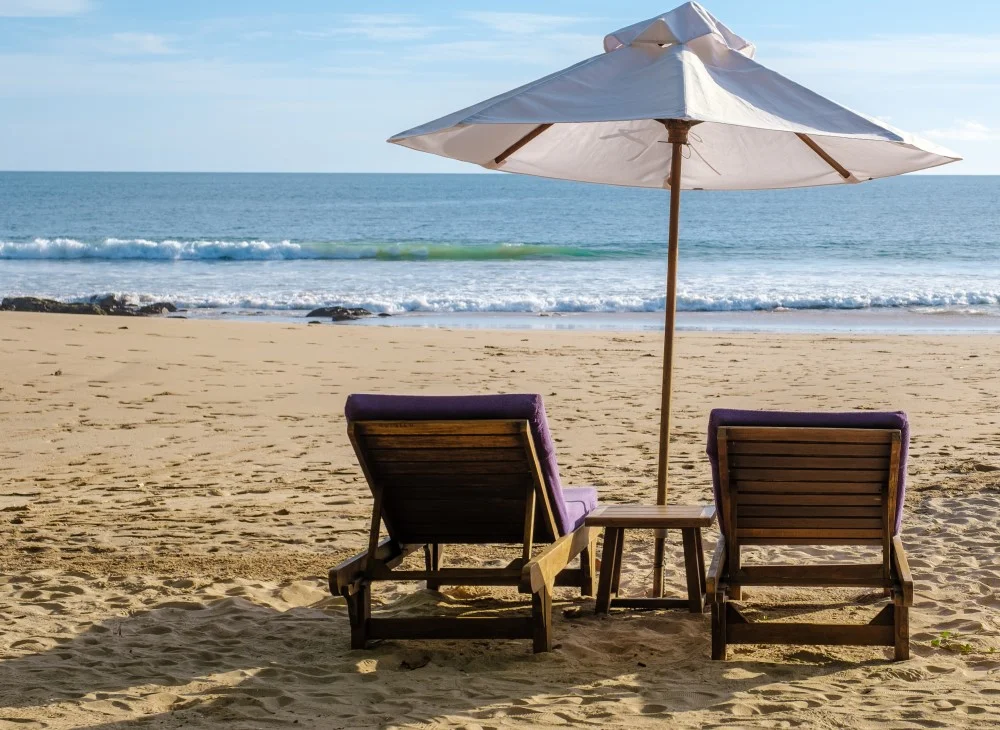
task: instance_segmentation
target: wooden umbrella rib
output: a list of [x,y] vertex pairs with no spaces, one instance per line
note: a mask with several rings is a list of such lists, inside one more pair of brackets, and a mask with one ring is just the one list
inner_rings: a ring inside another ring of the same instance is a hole
[[803,133],[796,133],[796,136],[812,150],[832,168],[845,179],[852,178],[852,173],[848,170],[825,151],[817,142],[807,135]]
[[552,126],[552,123],[545,123],[536,127],[505,150],[494,159],[494,163],[499,166],[503,164],[509,157],[518,151]]

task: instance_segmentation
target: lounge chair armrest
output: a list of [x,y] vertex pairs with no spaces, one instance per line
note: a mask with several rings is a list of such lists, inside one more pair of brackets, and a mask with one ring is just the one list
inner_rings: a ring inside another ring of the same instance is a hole
[[555,578],[576,557],[585,549],[594,544],[601,529],[592,527],[582,527],[558,539],[524,565],[521,580],[522,585],[530,585],[531,592],[537,592],[547,585],[554,586]]
[[[328,574],[330,591],[334,595],[340,595],[343,590],[347,589],[353,591],[357,584],[364,575],[367,567],[368,551],[365,551],[343,562],[331,569]],[[401,545],[388,536],[377,545],[375,559],[389,568],[395,567],[408,555],[423,546],[419,545]]]
[[900,537],[897,535],[892,538],[892,555],[893,563],[897,577],[901,585],[903,594],[903,606],[913,606],[913,581],[905,551]]
[[707,600],[710,602],[715,602],[717,593],[724,591],[723,582],[723,572],[725,567],[726,553],[726,545],[724,536],[721,535],[716,545],[715,551],[706,576],[706,586]]

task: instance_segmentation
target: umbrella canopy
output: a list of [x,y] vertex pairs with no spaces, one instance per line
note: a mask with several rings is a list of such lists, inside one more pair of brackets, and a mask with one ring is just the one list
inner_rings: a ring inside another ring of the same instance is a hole
[[731,31],[697,3],[689,2],[667,13],[609,34],[604,41],[605,52],[531,83],[389,138],[390,142],[493,169],[563,179],[629,186],[667,188],[671,153],[661,120],[673,119],[700,122],[690,135],[680,187],[686,189],[742,190],[826,185],[875,179],[945,164],[961,158],[952,152],[846,108],[811,91],[754,61],[755,46]]
[[[604,38],[604,53],[516,89],[392,137],[389,142],[507,172],[614,185],[670,189],[670,215],[657,499],[661,505],[666,499],[681,189],[750,190],[856,183],[942,165],[962,158],[950,151],[832,102],[754,61],[755,46],[734,33],[695,2],[688,2],[669,12],[613,32]],[[663,537],[656,537],[653,594],[662,595]]]

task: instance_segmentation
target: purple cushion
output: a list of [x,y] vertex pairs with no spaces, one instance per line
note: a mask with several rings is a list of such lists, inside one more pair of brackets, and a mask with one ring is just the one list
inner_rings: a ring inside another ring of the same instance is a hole
[[567,522],[563,526],[565,530],[564,535],[582,526],[587,515],[597,507],[598,501],[597,489],[593,487],[567,487],[562,490],[566,510]]
[[429,396],[353,394],[346,399],[345,414],[348,421],[367,420],[439,420],[490,419],[523,419],[528,421],[543,476],[561,535],[569,534],[582,523],[582,519],[596,504],[596,490],[593,495],[593,504],[582,495],[575,496],[575,503],[591,505],[581,513],[578,506],[571,511],[565,499],[560,480],[554,444],[549,430],[542,397],[538,394],[477,395],[467,396]]
[[710,414],[706,450],[711,462],[714,494],[720,521],[720,528],[725,529],[721,498],[721,486],[719,472],[717,430],[723,426],[798,427],[813,428],[867,428],[898,429],[901,433],[901,448],[898,479],[898,495],[893,533],[898,534],[901,526],[906,480],[906,471],[909,441],[909,429],[907,415],[902,412],[857,411],[836,413],[713,409]]

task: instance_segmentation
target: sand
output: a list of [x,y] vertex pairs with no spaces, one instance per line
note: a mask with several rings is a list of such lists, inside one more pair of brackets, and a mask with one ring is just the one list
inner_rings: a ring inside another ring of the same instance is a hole
[[[595,617],[592,601],[560,591],[555,612],[556,652],[532,656],[528,642],[386,642],[368,651],[350,651],[344,603],[326,593],[325,570],[363,547],[371,500],[346,438],[342,410],[346,394],[357,391],[429,393],[542,392],[560,452],[565,483],[596,484],[606,502],[653,500],[661,338],[654,333],[517,332],[1,314],[0,322],[0,728],[233,727],[493,727],[582,725],[596,727],[994,727],[1000,724],[1000,428],[1000,390],[994,337],[682,334],[678,348],[672,502],[708,502],[711,476],[703,452],[707,413],[713,406],[833,409],[906,409],[914,429],[904,535],[918,589],[911,622],[912,660],[893,664],[883,648],[732,647],[729,662],[709,661],[709,618],[677,611]],[[401,615],[426,610],[509,612],[520,598],[496,589],[447,589],[441,594],[388,584],[376,591],[377,608]],[[859,621],[876,610],[880,596],[854,589],[829,593],[832,608],[802,606],[804,615]],[[651,570],[649,536],[636,532],[626,547],[624,590],[642,592]],[[760,614],[781,597],[817,603],[809,594],[746,591]],[[668,581],[678,592],[683,584],[679,540],[668,543]],[[787,551],[793,561],[811,557],[811,549]]]

